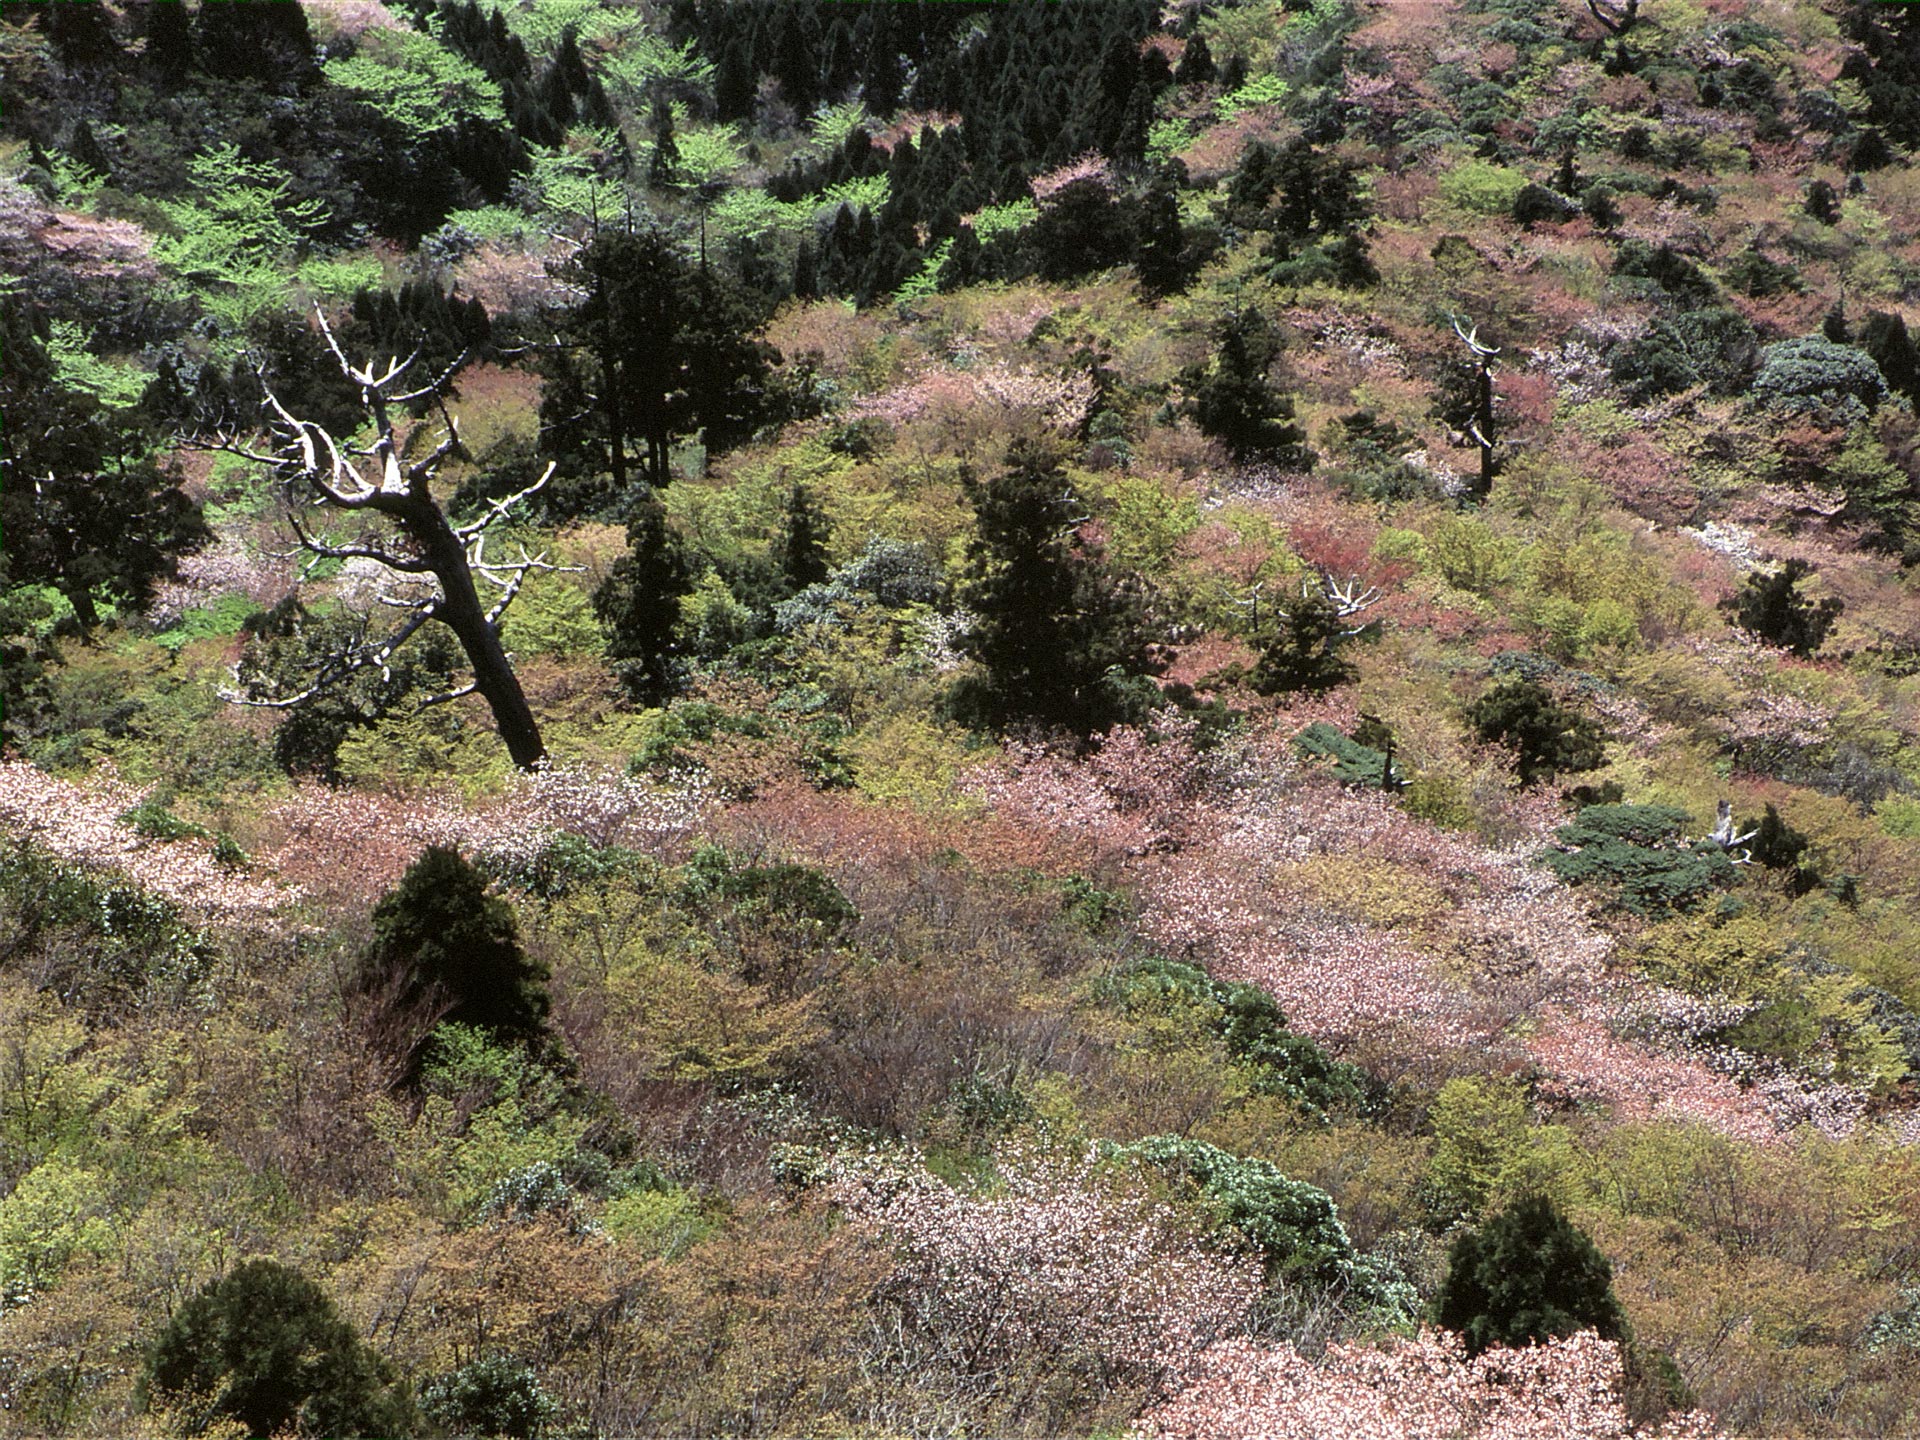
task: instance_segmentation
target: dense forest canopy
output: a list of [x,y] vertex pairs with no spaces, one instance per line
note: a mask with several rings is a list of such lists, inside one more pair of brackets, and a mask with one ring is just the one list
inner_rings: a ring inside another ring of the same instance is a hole
[[0,1435],[1095,1434],[1149,1436],[1906,1435],[1920,1424],[1920,6],[1855,0],[875,0],[0,0]]

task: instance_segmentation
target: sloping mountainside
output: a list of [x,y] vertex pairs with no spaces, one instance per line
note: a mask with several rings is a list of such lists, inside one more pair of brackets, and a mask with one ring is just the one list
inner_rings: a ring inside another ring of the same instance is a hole
[[1901,1436],[1920,1429],[1920,6],[1833,0],[1100,0],[866,4],[768,0],[0,0],[0,699],[0,1435],[593,1436],[655,1435]]

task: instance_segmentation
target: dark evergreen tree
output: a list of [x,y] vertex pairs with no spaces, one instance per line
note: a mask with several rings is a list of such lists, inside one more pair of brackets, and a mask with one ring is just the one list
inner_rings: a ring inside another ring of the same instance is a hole
[[1155,296],[1175,293],[1185,285],[1190,273],[1186,261],[1186,248],[1178,201],[1179,183],[1176,174],[1168,170],[1156,175],[1139,204],[1136,237],[1135,266],[1144,289]]
[[1906,397],[1915,408],[1920,408],[1920,346],[1916,346],[1902,316],[1896,313],[1873,311],[1862,322],[1856,342],[1876,363],[1889,389]]
[[1798,584],[1813,571],[1805,561],[1790,558],[1778,571],[1751,573],[1741,591],[1721,602],[1720,607],[1742,629],[1801,658],[1809,658],[1821,646],[1832,625],[1845,608],[1840,597],[1828,597],[1815,604],[1799,594]]
[[795,298],[810,299],[820,295],[817,255],[811,237],[803,237],[796,250],[791,283],[791,288]]
[[829,531],[828,521],[806,485],[798,484],[791,490],[787,504],[779,557],[781,571],[789,588],[795,591],[826,580],[831,570],[827,562],[825,544]]
[[990,480],[965,477],[978,531],[969,549],[969,575],[960,599],[978,617],[960,647],[982,670],[957,688],[952,701],[955,713],[970,723],[995,726],[1029,722],[1088,736],[1128,717],[1137,707],[1137,689],[1128,682],[1150,670],[1143,611],[1138,598],[1106,570],[1097,553],[1081,538],[1079,502],[1055,455],[1041,442],[1022,439],[1010,447],[1005,468]]
[[1264,643],[1260,657],[1248,678],[1255,691],[1264,695],[1299,692],[1316,693],[1329,690],[1354,678],[1354,667],[1341,653],[1341,648],[1350,638],[1345,620],[1319,583],[1312,580],[1277,606],[1271,638]]
[[203,0],[198,13],[198,55],[207,73],[221,79],[254,80],[271,89],[298,89],[316,70],[312,39],[304,10],[298,0]]
[[1464,1336],[1469,1352],[1476,1355],[1495,1345],[1516,1346],[1536,1344],[1591,1328],[1608,1340],[1626,1338],[1626,1317],[1611,1289],[1612,1267],[1585,1234],[1571,1224],[1545,1196],[1522,1197],[1480,1229],[1463,1234],[1451,1248],[1448,1273],[1435,1300],[1435,1317],[1441,1325]]
[[664,507],[649,495],[636,504],[627,527],[628,551],[617,561],[594,597],[594,608],[609,632],[609,655],[632,696],[645,703],[660,703],[675,687],[674,659],[682,602],[692,587],[692,572],[681,541],[668,526]]
[[1514,752],[1517,772],[1523,785],[1529,785],[1567,773],[1594,769],[1603,763],[1606,736],[1596,721],[1560,703],[1548,689],[1529,679],[1508,680],[1485,694],[1469,708],[1468,717],[1476,737],[1483,743],[1500,743]]
[[185,0],[152,0],[144,12],[147,20],[145,57],[147,62],[162,79],[171,84],[183,79],[193,66],[193,36]]
[[1196,34],[1186,42],[1180,61],[1174,72],[1174,80],[1181,86],[1206,84],[1215,77],[1215,67],[1211,53],[1204,36]]
[[616,494],[625,495],[630,484],[629,455],[636,445],[642,450],[642,478],[657,489],[670,481],[669,454],[672,439],[703,428],[709,449],[718,450],[745,438],[769,411],[768,376],[778,354],[753,335],[763,316],[739,284],[686,258],[662,231],[604,229],[568,263],[568,274],[586,295],[564,322],[561,339],[573,349],[568,362],[580,390],[591,401],[587,413],[571,415],[565,439],[587,451],[587,462],[609,471]]
[[1822,327],[1822,336],[1832,343],[1842,345],[1848,344],[1853,337],[1846,318],[1844,302],[1837,299],[1823,318]]
[[13,584],[47,584],[67,598],[83,631],[99,623],[98,601],[107,593],[122,597],[137,607],[145,603],[154,585],[174,573],[179,559],[209,538],[199,507],[180,490],[176,473],[162,469],[152,456],[152,440],[137,411],[109,410],[93,395],[64,388],[34,323],[18,308],[0,305],[0,415],[0,520]]
[[653,149],[648,166],[648,185],[656,189],[669,188],[676,184],[679,164],[678,146],[675,138],[671,107],[664,97],[655,102],[652,120]]
[[113,171],[112,163],[99,141],[90,122],[83,117],[76,125],[68,150],[73,160],[104,179],[111,178]]
[[535,1042],[542,1036],[549,1009],[546,966],[522,950],[511,906],[487,892],[486,880],[457,850],[436,846],[426,849],[372,911],[374,937],[362,963],[362,985],[402,1009],[422,1005],[439,1009],[441,1021],[475,1026],[507,1044]]
[[1310,467],[1314,456],[1304,443],[1304,433],[1293,421],[1293,402],[1274,388],[1267,376],[1283,345],[1278,328],[1257,310],[1248,307],[1230,312],[1214,330],[1215,354],[1211,362],[1191,368],[1182,375],[1190,395],[1188,409],[1204,432],[1222,441],[1239,460],[1263,459],[1292,468]]
[[239,1422],[252,1435],[295,1433],[344,1437],[388,1437],[411,1432],[414,1418],[403,1391],[393,1388],[389,1368],[339,1315],[327,1294],[299,1272],[272,1259],[246,1260],[181,1305],[163,1328],[143,1366],[139,1389],[148,1404],[186,1404],[189,1428],[197,1432],[219,1417]]
[[1839,202],[1837,192],[1831,183],[1823,179],[1817,179],[1809,186],[1805,202],[1806,213],[1824,225],[1835,225],[1839,218]]

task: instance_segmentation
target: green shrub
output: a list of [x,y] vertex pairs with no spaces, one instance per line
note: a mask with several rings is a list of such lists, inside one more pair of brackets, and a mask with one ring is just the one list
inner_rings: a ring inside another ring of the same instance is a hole
[[414,1428],[404,1394],[391,1386],[388,1367],[337,1314],[332,1301],[313,1281],[275,1260],[247,1260],[185,1302],[173,1315],[147,1357],[140,1384],[148,1403],[188,1406],[189,1430],[198,1431],[219,1415],[239,1421],[252,1436],[292,1431],[334,1437],[405,1435]]
[[1450,1251],[1448,1273],[1436,1299],[1433,1313],[1440,1324],[1463,1335],[1470,1353],[1478,1354],[1495,1345],[1516,1346],[1533,1344],[1591,1329],[1608,1339],[1624,1339],[1627,1319],[1611,1289],[1612,1267],[1587,1236],[1571,1224],[1545,1196],[1524,1197],[1480,1229],[1461,1236]]
[[1482,743],[1500,743],[1513,752],[1520,783],[1528,786],[1561,774],[1595,769],[1604,762],[1605,733],[1594,720],[1560,703],[1548,689],[1529,679],[1516,679],[1503,682],[1476,701],[1467,714],[1474,733]]
[[1736,874],[1731,860],[1722,848],[1711,842],[1681,843],[1681,831],[1689,818],[1685,810],[1655,805],[1601,804],[1583,808],[1573,822],[1556,830],[1559,847],[1542,853],[1540,861],[1569,885],[1599,884],[1614,889],[1616,904],[1640,916],[1652,916],[1696,906],[1717,888],[1730,885]]

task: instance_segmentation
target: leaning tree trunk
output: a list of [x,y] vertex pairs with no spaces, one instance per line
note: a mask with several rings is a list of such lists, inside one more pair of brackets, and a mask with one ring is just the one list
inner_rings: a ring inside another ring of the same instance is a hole
[[474,582],[466,548],[438,506],[428,499],[402,526],[419,543],[442,592],[433,616],[453,631],[474,671],[476,691],[487,701],[499,732],[516,767],[532,769],[547,757],[536,720],[498,634],[497,626],[489,620]]
[[[222,447],[276,467],[288,486],[289,520],[303,548],[326,559],[371,559],[399,576],[434,577],[437,593],[430,596],[382,595],[382,602],[407,616],[389,635],[351,645],[323,659],[311,684],[297,694],[232,693],[234,700],[280,708],[298,706],[363,669],[388,670],[394,652],[424,625],[438,620],[453,631],[473,672],[473,682],[421,702],[426,705],[478,692],[486,701],[513,762],[523,770],[537,766],[547,757],[538,726],[500,638],[497,624],[531,572],[560,568],[522,549],[518,560],[488,562],[483,554],[489,530],[552,479],[554,466],[519,494],[489,502],[483,517],[456,527],[432,493],[432,479],[445,456],[461,451],[457,423],[445,402],[446,388],[465,357],[418,391],[391,393],[412,359],[392,362],[382,375],[352,364],[341,351],[321,311],[315,319],[345,376],[359,388],[375,434],[370,444],[344,449],[322,426],[293,416],[269,387],[264,390],[282,445],[278,454],[261,454],[230,441]],[[439,408],[446,434],[430,455],[406,462],[390,416],[394,405],[425,399]],[[328,510],[383,518],[399,535],[335,543],[311,533],[300,517],[305,504],[313,502]],[[481,602],[476,576],[501,593],[490,609]]]

